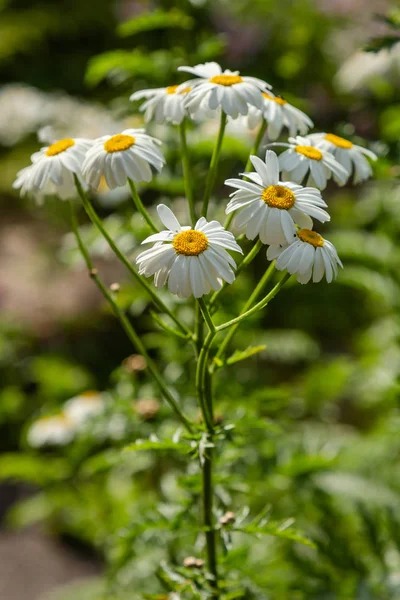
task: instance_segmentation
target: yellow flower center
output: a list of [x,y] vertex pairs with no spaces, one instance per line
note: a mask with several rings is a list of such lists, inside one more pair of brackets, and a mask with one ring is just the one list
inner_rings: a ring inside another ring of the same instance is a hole
[[122,134],[118,134],[113,136],[108,140],[104,144],[104,150],[109,153],[124,151],[128,149],[135,144],[135,139],[133,136]]
[[295,202],[295,196],[293,192],[288,188],[284,186],[278,185],[273,185],[264,189],[261,196],[262,200],[270,207],[284,210],[288,210],[294,206]]
[[262,92],[262,96],[267,99],[270,100],[271,100],[280,105],[284,105],[288,102],[287,101],[280,97],[274,97],[269,94],[266,92]]
[[209,82],[224,86],[231,86],[240,83],[244,82],[243,81],[242,77],[238,75],[218,75],[211,78]]
[[98,392],[94,390],[88,390],[79,395],[86,401],[89,400],[89,401],[95,399],[99,397],[99,392]]
[[69,148],[75,145],[75,141],[70,138],[66,138],[56,142],[49,146],[46,152],[46,155],[52,157],[50,156],[55,156],[63,152]]
[[308,146],[298,145],[295,147],[295,151],[305,156],[310,159],[319,161],[322,160],[323,156],[322,152],[314,147],[312,146]]
[[344,149],[349,149],[353,147],[353,143],[341,137],[330,133],[325,135],[325,139],[333,144],[338,147]]
[[[176,94],[178,89],[181,86],[177,85],[171,85],[173,86],[169,86],[166,88],[166,92],[169,96],[170,95]],[[180,94],[187,94],[190,90],[191,92],[191,87],[187,87],[185,88],[178,93]]]
[[182,231],[176,235],[173,240],[173,246],[177,254],[180,254],[188,256],[196,256],[205,251],[208,247],[208,240],[206,236],[203,232],[192,230]]
[[324,246],[324,240],[321,235],[316,232],[313,231],[308,229],[302,229],[297,232],[297,236],[304,242],[310,244],[315,247],[320,247]]

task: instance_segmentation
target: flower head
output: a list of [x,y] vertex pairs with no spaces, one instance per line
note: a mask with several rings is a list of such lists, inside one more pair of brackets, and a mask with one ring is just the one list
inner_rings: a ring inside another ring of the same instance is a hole
[[41,202],[46,195],[56,195],[63,199],[67,199],[76,195],[74,179],[74,174],[81,178],[81,170],[85,155],[92,144],[91,140],[75,138],[65,138],[43,148],[31,156],[32,164],[17,173],[17,178],[13,185],[14,189],[20,189],[21,195],[31,195]]
[[265,162],[255,156],[251,156],[251,161],[257,172],[242,174],[251,181],[236,179],[228,179],[225,184],[236,189],[232,194],[226,210],[226,215],[237,210],[241,211],[235,220],[235,225],[240,228],[245,226],[247,239],[255,239],[258,235],[263,244],[286,244],[291,243],[296,234],[295,224],[308,228],[312,227],[312,217],[322,222],[330,221],[330,216],[323,208],[327,206],[317,189],[310,187],[305,188],[291,182],[281,182],[279,178],[279,167],[278,158],[273,151],[267,150]]
[[268,249],[266,257],[270,260],[276,259],[276,268],[279,270],[286,270],[291,274],[296,274],[298,283],[305,284],[311,280],[316,283],[320,281],[325,276],[328,284],[337,276],[338,270],[338,265],[343,268],[343,266],[332,243],[325,239],[317,233],[309,229],[301,229],[297,231],[296,239],[288,246],[271,245]]
[[248,120],[248,125],[251,130],[262,122],[263,118],[268,122],[267,133],[270,140],[276,140],[280,135],[284,127],[287,128],[290,136],[295,136],[299,133],[303,135],[307,134],[308,130],[313,127],[313,123],[309,117],[303,112],[289,103],[283,98],[279,96],[275,96],[271,91],[267,92],[262,92],[263,102],[263,106],[261,110],[253,107],[249,107]]
[[27,436],[27,440],[30,446],[35,447],[39,447],[47,445],[64,445],[69,443],[72,439],[74,435],[75,427],[74,423],[63,413],[42,417],[33,422],[28,431]]
[[180,89],[187,87],[192,88],[186,95],[185,104],[190,114],[195,117],[197,113],[205,113],[203,111],[220,109],[232,118],[236,118],[240,115],[248,115],[249,106],[255,106],[261,110],[263,104],[262,91],[270,88],[272,86],[261,80],[253,77],[241,76],[238,71],[222,70],[219,64],[215,62],[209,62],[204,64],[200,64],[193,67],[183,66],[177,70],[191,73],[197,77],[183,84]]
[[83,176],[89,185],[97,189],[100,183],[102,175],[110,189],[125,186],[128,178],[136,182],[144,181],[149,182],[152,177],[151,165],[159,172],[165,163],[165,159],[159,149],[160,141],[146,134],[143,129],[127,129],[116,135],[103,136],[94,141],[93,145],[87,153],[82,169]]
[[[315,133],[308,136],[319,148],[329,151],[342,166],[348,171],[348,180],[354,171],[353,183],[357,184],[365,180],[372,176],[372,169],[365,156],[375,161],[377,157],[375,153],[361,146],[353,144],[351,141],[331,133]],[[333,178],[337,181],[335,173]]]
[[88,390],[68,400],[64,407],[64,413],[72,423],[78,426],[85,422],[90,418],[102,412],[105,407],[105,401],[102,393],[92,390]]
[[314,186],[321,190],[325,189],[328,179],[334,176],[339,185],[344,185],[348,178],[348,172],[334,157],[328,150],[320,147],[309,137],[296,136],[289,138],[289,143],[275,143],[275,145],[284,146],[288,148],[279,157],[280,168],[291,176],[289,177],[300,184],[308,173],[309,175],[307,184]]
[[190,91],[190,87],[181,87],[177,85],[172,85],[167,87],[137,91],[130,96],[131,101],[146,99],[140,108],[140,111],[145,113],[145,121],[148,122],[154,119],[158,123],[171,122],[172,124],[179,125],[185,117],[187,113],[185,106],[186,95]]
[[173,213],[167,206],[160,204],[157,209],[160,219],[167,229],[151,236],[144,240],[143,244],[155,242],[154,247],[143,252],[137,257],[136,261],[139,266],[139,273],[149,277],[153,275],[156,287],[160,288],[168,281],[168,290],[182,298],[187,298],[192,295],[197,298],[209,293],[211,289],[216,290],[221,288],[223,280],[229,283],[233,282],[235,278],[234,271],[237,265],[226,249],[242,253],[240,246],[236,242],[233,234],[227,231],[216,221],[208,222],[203,216],[198,220],[194,228],[187,226],[182,227]]

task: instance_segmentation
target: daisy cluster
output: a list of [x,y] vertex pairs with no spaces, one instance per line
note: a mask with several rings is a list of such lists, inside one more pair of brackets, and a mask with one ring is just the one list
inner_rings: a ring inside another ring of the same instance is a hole
[[[167,122],[180,126],[185,119],[202,120],[219,116],[228,120],[244,119],[248,128],[260,127],[267,135],[267,148],[274,146],[285,148],[279,157],[269,148],[263,160],[254,155],[249,158],[255,171],[242,173],[242,178],[227,179],[226,185],[234,189],[226,208],[226,214],[236,213],[234,226],[245,231],[248,240],[256,239],[268,246],[267,259],[276,261],[276,268],[295,274],[299,283],[318,282],[325,276],[328,282],[332,281],[342,264],[333,245],[313,230],[313,219],[323,223],[331,220],[321,193],[330,178],[339,185],[346,185],[353,172],[355,184],[371,177],[372,171],[367,158],[376,160],[375,154],[368,150],[332,133],[307,133],[314,125],[309,117],[272,90],[271,85],[260,79],[242,75],[237,71],[223,70],[218,63],[210,62],[192,67],[179,67],[179,71],[189,73],[192,78],[180,84],[172,84],[166,87],[135,92],[130,97],[131,101],[144,101],[141,106],[145,121]],[[124,186],[128,182],[149,182],[166,164],[160,148],[161,142],[141,129],[125,129],[119,134],[102,136],[96,139],[68,138],[55,141],[33,155],[31,165],[19,172],[14,187],[40,201],[47,195],[56,195],[63,199],[76,196],[76,186],[97,190],[105,182],[110,190]],[[150,236],[142,243],[154,245],[137,256],[140,275],[152,277],[157,288],[168,284],[169,291],[184,299],[192,296],[198,298],[235,280],[236,263],[229,252],[243,253],[233,234],[216,220],[208,221],[206,213],[190,225],[182,225],[167,206],[160,204],[156,210],[165,229]],[[275,142],[285,129],[289,135],[288,142]]]

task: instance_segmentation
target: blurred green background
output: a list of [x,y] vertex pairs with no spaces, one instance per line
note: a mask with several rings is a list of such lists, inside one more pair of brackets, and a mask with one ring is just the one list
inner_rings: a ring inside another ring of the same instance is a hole
[[[235,339],[237,349],[266,344],[264,351],[217,374],[217,411],[223,424],[235,424],[230,442],[221,447],[217,468],[218,511],[233,510],[254,528],[263,514],[270,518],[261,535],[224,532],[221,543],[230,598],[339,600],[400,598],[400,273],[400,189],[399,185],[400,83],[400,13],[389,0],[183,0],[179,1],[101,0],[83,3],[76,0],[34,2],[0,0],[0,453],[0,514],[0,578],[9,600],[86,599],[204,598],[187,589],[176,597],[164,595],[179,588],[178,577],[199,577],[179,569],[185,556],[202,552],[196,541],[200,482],[197,468],[186,469],[187,458],[166,442],[142,452],[121,452],[129,442],[155,434],[167,441],[178,429],[167,408],[156,403],[144,409],[142,400],[159,400],[156,389],[135,362],[127,360],[133,349],[86,274],[69,230],[67,208],[54,198],[41,208],[11,191],[15,174],[40,146],[36,133],[49,125],[58,136],[94,137],[142,124],[141,116],[127,98],[137,89],[181,83],[177,67],[216,59],[225,67],[263,78],[313,119],[316,131],[332,132],[369,146],[379,155],[374,180],[356,188],[330,186],[325,193],[332,221],[320,230],[334,243],[345,266],[336,283],[288,287],[267,310],[241,327]],[[153,329],[146,299],[115,260],[81,213],[82,232],[107,283],[120,282],[119,303],[127,309],[188,413],[196,416],[191,349]],[[38,417],[55,412],[69,398],[88,389],[108,390],[107,409],[67,447],[31,450],[26,441],[27,426]],[[149,132],[163,140],[168,167],[140,193],[149,208],[162,201],[185,213],[176,128],[149,125]],[[136,246],[148,234],[140,218],[132,213],[125,189],[108,194],[105,190],[93,199],[109,230],[133,259]],[[214,211],[221,217],[228,197],[224,179],[243,170],[254,134],[231,125],[224,143]],[[236,315],[266,267],[263,253],[228,291],[220,309],[226,318]],[[189,131],[193,171],[199,186],[204,178],[218,125],[211,121]],[[296,542],[296,533],[284,534],[291,518],[315,547]],[[192,309],[163,293],[184,319],[192,319]],[[27,533],[13,534],[13,528],[27,527]],[[20,586],[21,572],[30,584]]]

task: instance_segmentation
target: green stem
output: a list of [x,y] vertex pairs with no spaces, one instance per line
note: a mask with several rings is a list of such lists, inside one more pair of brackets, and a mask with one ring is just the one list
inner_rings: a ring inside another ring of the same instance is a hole
[[[241,315],[245,313],[249,310],[267,284],[274,272],[275,268],[275,260],[270,265],[246,302],[240,314]],[[240,324],[236,324],[228,333],[220,345],[214,359],[220,359],[223,355],[225,351],[232,339],[239,325]]]
[[[256,243],[238,266],[236,272],[236,278],[241,271],[252,262],[259,252],[264,246],[259,239]],[[212,296],[209,302],[209,309],[213,306],[223,291],[227,286],[225,282],[220,290],[216,291]]]
[[115,301],[112,295],[108,290],[102,281],[94,268],[89,254],[84,244],[80,235],[76,216],[73,202],[70,201],[71,218],[72,228],[77,240],[78,246],[84,258],[87,267],[92,278],[103,295],[111,306],[116,316],[119,320],[127,335],[136,349],[146,360],[147,367],[155,379],[162,394],[170,406],[187,430],[192,434],[193,428],[189,421],[182,412],[176,401],[169,390],[167,384],[164,380],[156,365],[149,355],[139,335],[137,334],[128,318]]
[[138,193],[135,185],[133,181],[128,177],[128,182],[130,189],[133,202],[135,207],[142,216],[150,228],[153,232],[158,233],[158,229],[153,222],[142,202]]
[[186,196],[189,204],[190,216],[193,227],[196,222],[196,216],[194,195],[193,191],[188,148],[187,144],[186,131],[186,120],[184,119],[179,127],[181,148],[182,156],[182,165],[184,178],[185,190]]
[[205,530],[208,569],[213,578],[212,585],[213,589],[212,600],[218,600],[219,596],[218,587],[217,555],[216,546],[216,533],[214,524],[213,505],[214,492],[213,487],[213,460],[214,430],[212,389],[208,364],[209,353],[216,333],[216,329],[203,299],[199,299],[198,304],[204,319],[208,326],[209,332],[202,346],[197,364],[196,381],[199,403],[202,411],[203,417],[208,433],[208,440],[211,444],[206,446],[202,464],[202,475],[203,515]]
[[218,587],[217,555],[216,550],[216,534],[214,526],[213,509],[213,447],[207,447],[202,471],[203,489],[203,512],[204,524],[206,528],[207,565],[209,571],[213,577],[213,588],[214,592],[212,596],[212,600],[218,600],[219,596]]
[[283,277],[265,297],[259,302],[250,309],[237,317],[216,327],[216,331],[219,332],[234,325],[238,324],[248,317],[252,315],[259,310],[263,308],[273,299],[288,280],[292,274],[286,273]]
[[[250,152],[250,154],[245,167],[245,172],[248,172],[252,166],[250,157],[257,154],[261,143],[268,125],[267,121],[264,118],[261,125],[255,141],[253,146]],[[228,230],[229,229],[235,214],[233,211],[227,218],[223,227]]]
[[207,218],[208,207],[212,191],[214,186],[217,173],[217,169],[219,161],[222,145],[225,130],[227,119],[227,114],[221,111],[221,117],[219,131],[218,136],[213,152],[207,177],[204,196],[203,199],[203,204],[202,215]]
[[188,328],[182,323],[179,320],[157,295],[156,293],[146,281],[136,272],[131,263],[115,243],[104,227],[101,220],[92,206],[76,175],[74,177],[76,186],[86,212],[92,222],[104,237],[115,254],[128,270],[140,286],[144,288],[151,298],[156,306],[170,317],[182,332],[186,334],[190,334]]

